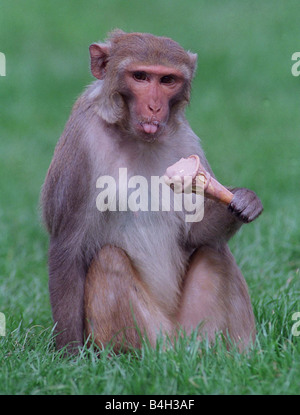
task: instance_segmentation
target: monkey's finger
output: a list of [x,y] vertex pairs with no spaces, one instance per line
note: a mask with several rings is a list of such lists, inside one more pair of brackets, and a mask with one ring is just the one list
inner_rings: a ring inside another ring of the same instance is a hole
[[262,213],[263,209],[262,205],[259,199],[257,197],[254,202],[248,206],[247,207],[241,214],[248,218],[248,222],[252,222],[254,220]]

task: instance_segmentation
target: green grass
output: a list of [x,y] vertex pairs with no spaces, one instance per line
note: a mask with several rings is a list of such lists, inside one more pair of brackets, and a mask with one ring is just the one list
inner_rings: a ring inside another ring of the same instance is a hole
[[[291,75],[291,55],[300,48],[299,1],[248,1],[154,0],[148,3],[136,0],[74,1],[0,0],[0,51],[6,54],[7,77],[0,77],[0,311],[6,315],[6,337],[0,337],[0,394],[300,394],[300,338],[292,335],[293,313],[300,310],[299,270],[300,266],[300,128],[299,119],[300,97],[300,77],[296,78]],[[106,33],[116,27],[131,31],[146,31],[174,38],[186,48],[198,53],[199,61],[191,102],[187,115],[192,127],[200,136],[209,161],[222,183],[248,187],[256,191],[263,201],[265,212],[257,221],[244,227],[231,241],[230,246],[246,278],[254,307],[258,334],[256,343],[247,355],[227,351],[221,343],[211,349],[193,339],[183,339],[172,348],[151,350],[146,343],[141,351],[115,356],[108,350],[102,351],[100,360],[94,352],[85,348],[77,358],[63,359],[53,346],[52,324],[47,285],[47,236],[40,222],[38,204],[39,193],[56,143],[75,99],[91,80],[88,61],[88,44],[104,38]]]

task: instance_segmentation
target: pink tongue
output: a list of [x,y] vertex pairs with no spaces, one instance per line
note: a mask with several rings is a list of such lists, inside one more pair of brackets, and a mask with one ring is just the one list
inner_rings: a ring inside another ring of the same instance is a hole
[[144,130],[146,133],[150,133],[152,134],[156,133],[156,132],[158,128],[158,126],[153,124],[144,123],[143,126]]

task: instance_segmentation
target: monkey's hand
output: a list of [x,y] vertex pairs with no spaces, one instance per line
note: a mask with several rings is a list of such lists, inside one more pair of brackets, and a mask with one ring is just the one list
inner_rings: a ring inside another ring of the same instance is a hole
[[248,189],[244,188],[238,188],[230,190],[234,195],[234,196],[231,202],[227,208],[240,220],[245,223],[251,222],[255,219],[262,213],[263,209],[262,204],[260,200],[254,192]]

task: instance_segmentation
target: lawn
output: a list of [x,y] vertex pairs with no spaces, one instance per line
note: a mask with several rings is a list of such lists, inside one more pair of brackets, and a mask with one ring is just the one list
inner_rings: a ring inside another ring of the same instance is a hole
[[[0,51],[6,56],[6,76],[0,77],[0,311],[6,320],[6,335],[0,337],[0,394],[192,394],[300,394],[300,327],[295,326],[294,313],[300,312],[300,117],[300,78],[292,75],[292,54],[300,49],[299,1],[293,0],[238,1],[166,0],[139,1],[105,0],[74,1],[0,0]],[[224,184],[251,188],[260,196],[265,208],[263,215],[255,222],[244,226],[229,244],[248,284],[257,323],[257,341],[248,354],[242,355],[235,350],[227,351],[222,343],[211,348],[193,338],[183,339],[174,346],[164,351],[159,343],[154,351],[147,346],[124,355],[115,355],[104,349],[99,356],[85,347],[77,358],[63,359],[54,348],[52,332],[53,326],[48,295],[47,256],[48,238],[40,220],[39,193],[57,141],[76,98],[92,79],[89,70],[88,47],[91,42],[104,39],[107,32],[116,27],[129,31],[142,31],[172,37],[186,48],[198,53],[198,68],[187,116],[193,129],[201,138],[207,157],[219,180]]]

